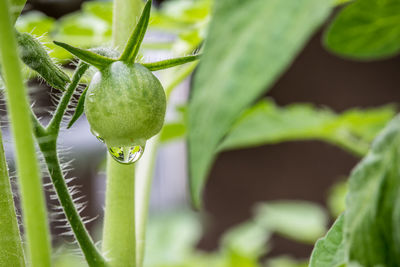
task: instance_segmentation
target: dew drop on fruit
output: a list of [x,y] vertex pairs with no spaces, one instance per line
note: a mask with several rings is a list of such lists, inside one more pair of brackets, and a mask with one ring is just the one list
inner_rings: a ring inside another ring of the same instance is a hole
[[105,143],[104,139],[95,131],[91,129],[91,132],[100,142]]
[[108,148],[109,152],[114,159],[118,162],[124,164],[131,164],[135,162],[140,159],[141,155],[142,155],[144,150],[142,146],[136,145],[138,146],[128,147],[110,147]]

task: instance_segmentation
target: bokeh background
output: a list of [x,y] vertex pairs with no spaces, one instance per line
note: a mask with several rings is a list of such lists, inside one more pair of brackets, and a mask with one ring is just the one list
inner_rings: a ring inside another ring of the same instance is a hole
[[[186,144],[184,140],[174,140],[162,146],[157,156],[151,200],[150,230],[158,231],[149,234],[149,246],[153,240],[160,240],[168,229],[156,223],[168,216],[178,227],[170,239],[188,236],[182,246],[195,246],[196,250],[213,253],[221,247],[221,238],[227,230],[253,218],[255,206],[259,203],[275,203],[279,200],[307,201],[315,203],[324,215],[320,220],[327,228],[343,205],[344,182],[359,158],[336,146],[320,141],[296,141],[237,150],[221,153],[214,164],[204,194],[204,208],[198,213],[191,212],[187,188]],[[364,108],[382,106],[400,101],[400,92],[397,87],[400,82],[400,77],[397,73],[400,66],[400,57],[372,62],[355,62],[341,58],[326,51],[321,44],[322,29],[315,33],[291,66],[264,97],[272,98],[280,106],[301,102],[311,103],[339,112],[356,107]],[[80,190],[88,204],[82,215],[96,219],[86,225],[93,235],[98,236],[102,218],[105,187],[104,162],[107,150],[90,132],[86,119],[82,117],[71,130],[64,131],[60,137],[65,162],[72,160],[69,177],[77,177],[72,184],[81,185]],[[303,234],[307,236],[308,229],[293,222],[290,227],[291,217],[284,217],[292,232],[284,230],[273,232],[262,258],[270,258],[286,255],[297,260],[308,258],[313,248],[313,240],[299,240]],[[29,0],[23,16],[42,13],[50,18],[62,20],[80,10],[84,1],[68,0]],[[48,112],[54,105],[51,89],[37,79],[30,79],[29,85],[36,112],[46,121]],[[171,100],[174,105],[184,104],[190,93],[190,79],[186,79],[174,92]],[[59,223],[55,218],[53,222],[54,243],[61,244],[70,237],[55,238],[65,230],[56,227]],[[96,38],[107,40],[107,33],[102,24],[91,21],[99,34]],[[150,51],[146,58],[164,58],[170,55],[168,51]],[[167,40],[175,36],[150,31],[148,38]],[[173,120],[179,115],[171,107],[166,120]],[[159,255],[157,251],[151,257],[155,258],[170,257],[172,255]],[[166,0],[153,2],[158,7],[166,4]],[[6,149],[8,154],[12,155],[12,146],[8,143]],[[27,19],[19,25],[29,28]],[[185,235],[186,230],[194,233]],[[257,242],[250,238],[250,243]],[[68,67],[70,63],[62,62]],[[80,20],[79,25],[86,23]]]

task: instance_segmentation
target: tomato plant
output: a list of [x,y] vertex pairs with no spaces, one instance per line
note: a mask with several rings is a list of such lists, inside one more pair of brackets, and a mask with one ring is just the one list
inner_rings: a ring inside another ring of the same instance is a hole
[[[280,107],[269,99],[260,99],[290,65],[314,32],[325,23],[335,7],[341,8],[326,30],[323,39],[326,48],[338,56],[360,61],[376,60],[393,56],[400,52],[398,19],[399,3],[394,0],[360,0],[354,1],[304,0],[292,1],[270,0],[173,1],[168,8],[151,11],[153,1],[129,0],[85,3],[81,12],[56,21],[38,13],[24,14],[16,21],[25,4],[25,0],[1,0],[0,5],[0,59],[10,125],[12,130],[24,231],[23,237],[19,229],[4,150],[0,149],[0,266],[54,266],[46,203],[36,146],[40,151],[63,212],[88,266],[259,266],[272,234],[276,233],[300,242],[313,243],[326,232],[327,217],[323,209],[308,202],[272,202],[256,206],[253,218],[225,234],[218,251],[206,254],[198,253],[194,248],[197,237],[191,230],[179,237],[183,228],[197,229],[195,216],[182,217],[180,221],[161,219],[170,236],[159,251],[179,251],[181,259],[171,265],[164,259],[145,258],[146,229],[153,169],[157,150],[162,142],[178,138],[187,138],[188,147],[189,183],[192,204],[195,209],[202,209],[202,193],[214,160],[221,151],[294,140],[321,140],[341,147],[356,156],[363,158],[350,175],[347,187],[331,198],[337,219],[325,236],[317,241],[309,261],[301,262],[288,259],[268,259],[268,266],[400,266],[400,250],[398,193],[400,188],[398,167],[400,122],[393,107],[348,110],[340,114],[310,105],[298,104]],[[69,121],[65,128],[69,129],[85,113],[93,134],[108,147],[105,211],[101,247],[96,245],[86,228],[59,157],[58,139],[64,120]],[[31,108],[24,81],[27,76],[38,76],[50,86],[62,93],[49,122],[44,125]],[[171,93],[177,85],[193,73],[200,58],[200,63],[193,77],[191,94],[181,120],[165,123],[165,115]],[[177,41],[160,44],[142,43],[150,22],[152,27],[177,34]],[[180,57],[147,63],[142,56],[145,47],[155,49],[162,47],[177,51]],[[74,58],[79,60],[73,72],[56,64],[55,58],[64,63]],[[173,67],[166,80],[151,73]],[[149,240],[157,240],[163,231],[158,225],[159,236],[149,235]],[[28,31],[44,37],[46,45]],[[150,244],[150,251],[158,249],[155,241]],[[80,84],[88,84],[83,91],[76,90]],[[342,206],[343,194],[347,194],[346,204]],[[79,96],[75,106],[73,100],[74,94]],[[98,47],[107,42],[112,43],[106,47]],[[67,112],[72,105],[72,118]]]

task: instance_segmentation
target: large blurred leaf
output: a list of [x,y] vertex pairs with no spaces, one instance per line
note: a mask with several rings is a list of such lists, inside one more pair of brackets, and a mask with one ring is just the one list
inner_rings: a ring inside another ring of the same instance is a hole
[[352,173],[349,182],[349,191],[346,202],[346,211],[344,221],[344,230],[346,234],[346,244],[350,261],[355,261],[364,266],[400,266],[400,153],[400,117],[396,117],[386,128],[373,144],[370,152],[355,169]]
[[72,45],[88,47],[93,46],[105,46],[111,39],[111,24],[99,17],[85,12],[76,12],[63,17],[59,22],[57,32],[54,36],[55,40],[67,42]]
[[400,148],[400,115],[390,122],[383,132],[375,140],[368,155],[361,161],[353,171],[349,180],[348,193],[346,201],[346,209],[343,219],[339,219],[325,238],[318,242],[314,250],[311,261],[314,266],[335,266],[343,262],[351,266],[400,266]]
[[305,260],[300,260],[300,261],[288,256],[280,256],[275,258],[269,259],[267,260],[266,267],[306,267],[308,266],[308,262]]
[[264,100],[247,110],[238,120],[221,144],[219,150],[233,149],[294,140],[304,140],[317,139],[333,143],[341,146],[359,155],[364,155],[367,151],[370,143],[377,134],[395,114],[395,109],[391,106],[361,110],[356,109],[347,111],[339,115],[334,113],[327,109],[320,109],[308,104],[293,104],[282,108],[277,106],[271,101]]
[[312,253],[310,261],[310,267],[335,267],[340,266],[345,263],[345,259],[343,237],[343,216],[340,216],[326,235],[326,236],[318,240]]
[[334,52],[344,56],[356,59],[375,59],[390,56],[396,54],[400,51],[400,1],[396,0],[358,0],[344,8],[337,16],[329,28],[325,36],[325,43],[328,49]]
[[269,228],[256,222],[256,221],[251,220],[240,225],[228,230],[224,235],[222,240],[222,244],[224,248],[230,251],[233,251],[237,254],[245,255],[248,258],[252,258],[256,260],[265,253],[267,252],[267,242],[271,236],[271,232]]
[[345,200],[347,192],[347,182],[343,181],[340,181],[333,185],[330,189],[328,195],[327,204],[329,208],[329,210],[332,216],[337,217],[345,210]]
[[190,212],[173,212],[168,214],[164,214],[152,217],[149,224],[147,232],[147,241],[145,262],[145,266],[153,267],[158,266],[181,266],[185,259],[192,255],[201,234],[201,229],[199,220],[196,215]]
[[215,9],[205,46],[204,55],[194,82],[194,86],[189,109],[189,139],[190,185],[193,204],[198,207],[201,202],[201,193],[215,154],[216,147],[240,113],[268,88],[279,76],[284,69],[288,66],[312,33],[325,19],[329,13],[332,1],[328,0],[299,0],[293,1],[271,0],[255,0],[251,1],[233,0],[221,0],[215,2]]
[[313,243],[325,233],[328,218],[324,210],[316,204],[304,201],[277,201],[258,205],[256,210],[257,214],[256,220],[261,224],[268,228],[272,231],[289,238],[302,242]]

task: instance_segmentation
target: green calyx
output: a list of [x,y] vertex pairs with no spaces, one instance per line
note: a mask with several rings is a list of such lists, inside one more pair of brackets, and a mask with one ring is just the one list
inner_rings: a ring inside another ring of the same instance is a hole
[[[65,43],[54,41],[55,44],[65,49],[83,61],[95,67],[100,70],[107,68],[111,64],[118,61],[121,61],[127,64],[131,64],[136,63],[137,56],[148,26],[152,0],[148,0],[146,4],[140,18],[127,43],[123,51],[119,57],[110,57],[110,56],[95,50],[88,50],[74,47]],[[193,55],[149,63],[143,63],[142,65],[152,71],[165,69],[187,63],[199,59],[200,55]]]
[[93,77],[88,87],[79,99],[76,111],[68,126],[70,128],[84,111],[90,124],[93,133],[110,148],[121,147],[132,147],[137,146],[144,147],[147,140],[159,132],[163,125],[166,107],[166,98],[164,90],[160,82],[151,72],[172,67],[199,59],[199,55],[195,55],[142,64],[136,62],[140,47],[148,26],[152,1],[148,0],[138,22],[121,54],[109,49],[96,49],[88,50],[77,48],[61,42],[53,42],[57,45],[62,47],[86,63],[95,67],[99,70]]

